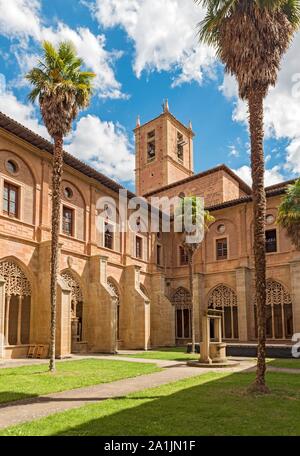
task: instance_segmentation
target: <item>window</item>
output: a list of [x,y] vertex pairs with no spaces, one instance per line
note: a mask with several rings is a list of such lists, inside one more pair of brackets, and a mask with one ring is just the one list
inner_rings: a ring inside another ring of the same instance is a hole
[[64,206],[63,209],[63,234],[64,234],[68,236],[73,236],[73,232],[74,222],[73,224],[74,218],[74,213],[73,209],[68,208]]
[[155,129],[147,134],[147,157],[148,161],[151,161],[155,159],[156,151],[155,133]]
[[188,255],[184,248],[181,245],[179,248],[180,261],[180,265],[187,265],[188,263]]
[[105,236],[104,242],[105,249],[106,248],[113,250],[113,243],[114,239],[113,226],[110,224],[106,222],[105,223],[105,229],[104,238]]
[[217,260],[223,260],[228,258],[228,251],[227,238],[222,238],[224,239],[218,239],[216,242],[216,248],[217,256]]
[[[235,291],[223,284],[221,284],[214,288],[210,294],[208,302],[208,309],[218,310],[222,312],[222,337],[226,339],[239,339],[238,318],[237,296]],[[213,325],[211,322],[211,338],[214,339],[215,335]]]
[[[291,297],[289,293],[282,284],[271,279],[268,279],[266,292],[267,296],[266,305],[266,335],[268,339],[291,339],[294,333],[293,324],[293,307]],[[257,324],[257,307],[255,302],[254,304],[255,332],[256,339],[258,335]]]
[[66,187],[64,190],[64,194],[67,199],[71,199],[73,196],[73,192],[71,188],[70,187]]
[[183,161],[183,155],[184,149],[183,149],[185,144],[183,136],[180,132],[177,132],[177,156],[180,161]]
[[6,164],[6,168],[9,173],[12,174],[16,174],[18,171],[18,167],[16,163],[12,160],[8,160]]
[[276,229],[272,229],[274,230],[267,230],[265,234],[266,236],[266,252],[269,253],[277,252],[277,234]]
[[175,307],[175,333],[177,339],[191,339],[191,327],[192,315],[191,300],[190,293],[186,290],[180,287],[175,293],[172,298],[172,302]]
[[9,183],[5,182],[4,181],[3,202],[3,213],[11,217],[18,218],[18,210],[19,192],[19,188]]
[[143,239],[141,237],[137,236],[136,237],[136,258],[142,259],[143,255],[142,256],[143,243]]
[[162,263],[162,247],[161,245],[157,245],[157,265],[161,265]]

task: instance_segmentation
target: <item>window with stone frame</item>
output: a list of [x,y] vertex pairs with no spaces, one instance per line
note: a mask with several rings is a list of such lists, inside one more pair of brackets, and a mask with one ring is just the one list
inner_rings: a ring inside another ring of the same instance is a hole
[[227,238],[223,238],[221,239],[217,239],[216,242],[216,256],[217,260],[224,260],[228,258],[228,243]]
[[191,296],[188,290],[181,287],[177,289],[172,298],[172,302],[175,308],[175,335],[177,339],[190,339],[191,337],[192,308],[191,303]]
[[[267,281],[266,298],[266,335],[267,339],[281,339],[283,340],[292,338],[294,332],[293,325],[293,308],[291,296],[282,284],[269,278]],[[254,307],[255,329],[255,337],[257,338],[258,334],[257,329],[257,307],[254,297]]]
[[63,206],[63,221],[62,219],[63,234],[64,234],[68,236],[74,236],[74,210],[65,206]]
[[[209,296],[208,303],[208,308],[210,309],[217,310],[222,312],[222,337],[226,339],[239,339],[238,318],[238,313],[237,296],[234,290],[224,284],[220,284],[212,290]],[[211,338],[214,339],[213,327],[211,325]]]
[[148,162],[154,160],[156,155],[156,141],[155,130],[153,130],[147,134],[147,158]]
[[136,258],[142,259],[143,257],[143,241],[142,237],[138,236],[136,236],[135,243],[135,254]]
[[183,136],[180,132],[177,132],[177,157],[180,162],[183,162],[184,156],[184,148],[185,142]]
[[188,264],[188,254],[182,245],[181,247],[180,245],[179,250],[179,262],[181,266],[184,266]]
[[114,229],[113,225],[107,222],[105,222],[104,229],[104,246],[105,248],[113,250],[114,246]]
[[8,216],[10,217],[17,218],[19,217],[19,187],[16,186],[6,181],[4,182],[3,193],[3,213]]
[[277,233],[276,229],[270,229],[272,230],[268,230],[265,232],[266,246],[266,253],[273,253],[277,252]]

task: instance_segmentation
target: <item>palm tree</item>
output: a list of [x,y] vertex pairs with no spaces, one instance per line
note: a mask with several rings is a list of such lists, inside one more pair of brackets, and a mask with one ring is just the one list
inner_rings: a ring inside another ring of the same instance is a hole
[[33,102],[38,98],[43,121],[54,142],[52,182],[52,232],[51,255],[51,284],[50,288],[51,308],[50,351],[50,363],[49,368],[51,372],[55,371],[56,312],[58,261],[58,246],[60,226],[61,187],[63,168],[63,139],[71,130],[73,122],[77,116],[80,109],[86,108],[89,103],[92,91],[92,86],[91,82],[95,75],[89,72],[82,71],[83,61],[77,56],[75,48],[71,42],[61,42],[56,49],[50,42],[46,41],[43,44],[43,59],[39,61],[38,66],[33,68],[25,77],[34,87],[28,98]]
[[279,207],[278,212],[277,223],[282,227],[286,229],[289,236],[296,248],[296,250],[300,251],[300,177],[293,185],[289,185],[286,193]]
[[[194,257],[201,244],[202,240],[201,235],[199,238],[196,232],[198,228],[203,232],[208,229],[208,224],[215,221],[214,217],[210,215],[210,213],[203,208],[201,198],[194,196],[182,197],[180,203],[176,216],[178,221],[185,222],[190,214],[191,219],[187,224],[183,222],[183,238],[182,245],[188,257],[190,295],[192,310],[192,320],[191,324],[192,340],[192,353],[195,353],[195,323],[194,300],[193,275],[194,275]],[[191,222],[193,226],[189,226],[189,222]],[[189,237],[193,238],[191,243]]]
[[258,346],[256,379],[252,389],[255,391],[268,392],[265,380],[266,308],[266,267],[265,244],[265,226],[266,198],[264,184],[264,152],[263,148],[264,132],[264,118],[263,105],[270,86],[275,86],[282,57],[287,50],[300,23],[300,0],[195,0],[195,2],[207,8],[206,16],[199,26],[199,40],[215,47],[218,56],[225,66],[225,71],[236,77],[238,84],[240,97],[248,102],[251,143],[251,163],[253,188],[254,238],[254,248],[256,291],[256,299],[258,315]]

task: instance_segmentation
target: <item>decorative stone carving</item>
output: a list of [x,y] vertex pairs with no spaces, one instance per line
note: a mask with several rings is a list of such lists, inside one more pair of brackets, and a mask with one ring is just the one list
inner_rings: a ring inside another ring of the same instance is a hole
[[5,292],[7,296],[17,295],[18,296],[31,296],[32,292],[31,285],[29,281],[23,271],[13,262],[6,261],[1,263],[0,264],[0,276],[2,276],[5,281]]
[[236,294],[233,289],[230,288],[224,285],[219,285],[214,289],[210,295],[208,302],[208,308],[214,309],[224,307],[233,306],[237,306],[237,298]]
[[119,292],[117,287],[114,282],[110,279],[108,279],[107,283],[110,289],[114,295],[115,298],[117,298],[117,304],[119,304],[120,297],[119,296]]
[[73,275],[68,272],[65,272],[61,274],[62,279],[71,290],[71,301],[72,301],[77,304],[78,303],[83,302],[83,297],[81,289],[77,281],[73,276]]
[[283,286],[282,284],[273,280],[269,279],[268,281],[267,279],[267,305],[283,305],[292,303],[290,295]]
[[172,302],[175,307],[179,309],[179,308],[183,308],[187,309],[187,308],[191,309],[191,297],[189,291],[181,287],[175,292],[175,293],[172,298]]

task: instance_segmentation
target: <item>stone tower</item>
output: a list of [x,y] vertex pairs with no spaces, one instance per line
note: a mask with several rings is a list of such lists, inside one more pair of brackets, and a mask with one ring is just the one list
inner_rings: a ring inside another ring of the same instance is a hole
[[140,121],[138,117],[135,130],[136,158],[136,192],[138,196],[147,195],[148,192],[158,190],[162,187],[193,175],[193,139],[194,135],[191,123],[186,127],[169,112],[168,100],[163,103],[163,113],[159,116],[143,125],[140,125]]

